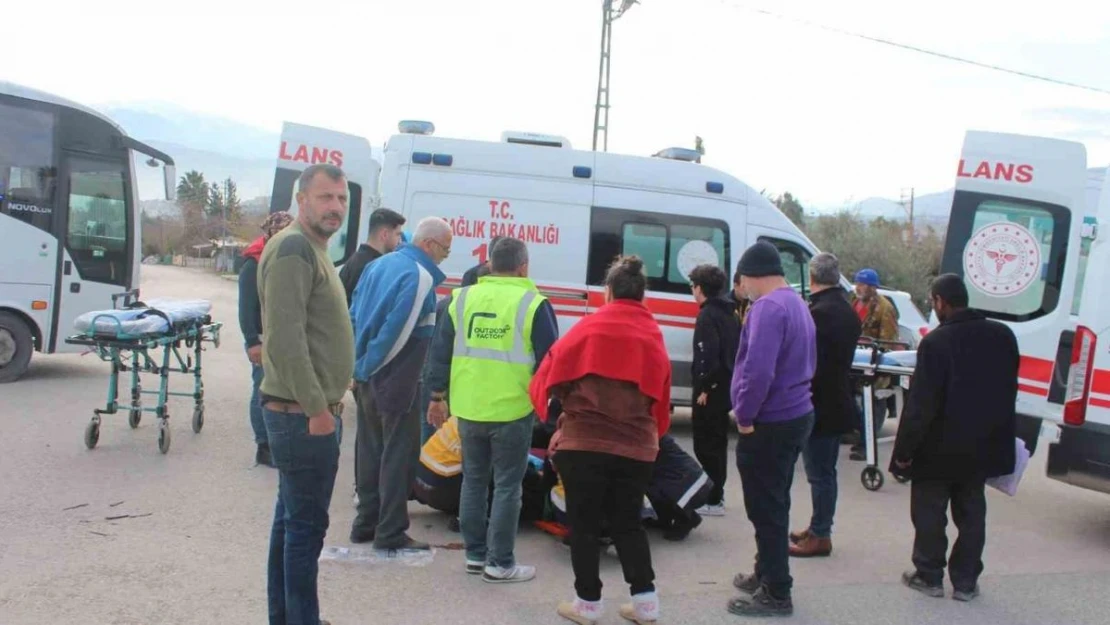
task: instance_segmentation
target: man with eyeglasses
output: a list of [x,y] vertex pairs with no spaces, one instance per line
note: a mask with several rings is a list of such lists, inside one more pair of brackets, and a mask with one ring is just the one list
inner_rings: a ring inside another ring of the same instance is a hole
[[353,295],[350,312],[355,335],[355,373],[358,420],[359,463],[356,478],[358,510],[349,538],[355,543],[372,542],[378,550],[429,549],[429,545],[408,537],[409,522],[407,504],[419,457],[420,426],[423,409],[416,400],[425,357],[435,332],[436,289],[446,278],[438,267],[449,255],[453,235],[447,221],[430,216],[417,224],[412,243],[403,245],[374,262],[361,277]]

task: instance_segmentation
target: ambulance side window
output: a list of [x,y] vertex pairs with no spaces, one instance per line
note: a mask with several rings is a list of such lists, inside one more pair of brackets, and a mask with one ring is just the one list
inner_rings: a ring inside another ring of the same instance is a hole
[[729,268],[728,225],[720,220],[677,215],[595,207],[592,211],[589,259],[587,280],[590,285],[602,285],[608,267],[618,255],[636,255],[643,259],[649,290],[687,295],[691,292],[687,274],[699,264],[715,264],[730,274]]

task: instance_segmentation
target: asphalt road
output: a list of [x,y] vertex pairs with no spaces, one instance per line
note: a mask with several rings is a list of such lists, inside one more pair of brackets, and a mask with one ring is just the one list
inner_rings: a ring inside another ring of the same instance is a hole
[[[269,528],[277,482],[274,470],[253,466],[253,448],[246,410],[250,378],[237,327],[235,283],[205,273],[172,267],[143,267],[143,296],[199,297],[213,300],[215,317],[227,324],[222,347],[205,353],[207,422],[201,434],[191,432],[189,400],[171,401],[172,447],[167,455],[159,454],[151,415],[134,431],[127,426],[125,414],[106,417],[96,450],[85,449],[82,433],[93,409],[103,403],[109,367],[90,355],[37,356],[25,378],[0,390],[0,624],[169,624],[265,623],[265,571]],[[1037,452],[1016,499],[990,490],[983,595],[973,605],[923,597],[901,586],[899,576],[910,558],[909,489],[889,479],[881,492],[866,492],[859,483],[860,464],[841,457],[841,491],[832,558],[794,562],[796,624],[1107,624],[1110,605],[1110,497],[1053,482],[1044,477],[1044,453]],[[523,585],[491,586],[464,574],[462,552],[441,547],[426,567],[389,563],[322,562],[321,599],[324,616],[336,624],[479,623],[483,624],[560,623],[554,605],[573,594],[568,550],[557,541],[529,527],[518,538],[518,559],[539,566],[538,579]],[[666,624],[736,623],[742,620],[725,613],[733,573],[749,568],[755,548],[751,528],[743,514],[736,473],[728,481],[729,516],[709,519],[681,545],[653,536],[653,554]],[[351,516],[353,426],[345,438],[327,545],[346,546]],[[458,542],[442,515],[412,504],[413,536],[442,545]],[[627,595],[615,557],[602,559],[608,624],[620,622],[615,608]],[[803,528],[810,511],[808,489],[799,465],[791,527]],[[689,449],[689,426],[680,419],[675,431]],[[171,382],[181,389],[189,380],[178,374]]]

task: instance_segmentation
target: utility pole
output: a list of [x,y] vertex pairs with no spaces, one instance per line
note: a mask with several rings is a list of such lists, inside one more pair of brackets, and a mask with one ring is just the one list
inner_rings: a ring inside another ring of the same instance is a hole
[[915,189],[911,187],[908,192],[908,200],[905,188],[902,191],[900,203],[906,211],[908,219],[907,230],[907,241],[912,243],[915,239],[914,210]]
[[610,69],[612,22],[620,17],[639,0],[620,0],[620,8],[613,9],[614,0],[602,0],[603,11],[600,63],[597,97],[595,108],[595,120],[593,138],[593,150],[597,152],[600,135],[602,143],[602,151],[607,151],[609,117]]

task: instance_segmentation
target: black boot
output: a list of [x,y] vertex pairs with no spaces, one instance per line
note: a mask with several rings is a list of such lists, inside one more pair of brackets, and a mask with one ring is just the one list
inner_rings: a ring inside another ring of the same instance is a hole
[[691,519],[679,519],[668,529],[663,534],[664,539],[677,542],[686,539],[690,533],[702,523],[702,517],[696,512],[691,512]]
[[268,443],[261,443],[257,445],[256,456],[256,464],[270,467],[274,467],[270,449]]
[[793,614],[792,599],[788,596],[784,598],[773,597],[765,585],[764,586],[750,597],[739,597],[729,602],[728,611],[733,614],[741,616],[761,617],[782,616],[789,616]]

